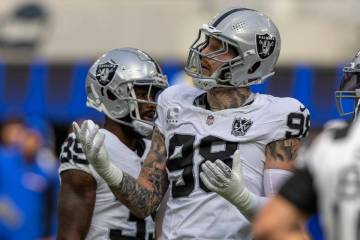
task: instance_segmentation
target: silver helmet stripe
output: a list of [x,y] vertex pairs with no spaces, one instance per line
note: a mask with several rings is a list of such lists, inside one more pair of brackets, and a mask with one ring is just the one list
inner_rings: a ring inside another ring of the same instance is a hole
[[225,13],[216,20],[212,25],[213,27],[217,27],[220,23],[222,21],[228,16],[236,12],[246,10],[254,11],[253,9],[243,8],[235,8],[237,9],[233,9]]

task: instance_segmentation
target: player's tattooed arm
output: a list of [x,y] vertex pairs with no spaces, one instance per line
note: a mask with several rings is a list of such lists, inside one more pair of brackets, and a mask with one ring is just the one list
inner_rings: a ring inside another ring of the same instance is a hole
[[298,154],[298,151],[300,147],[300,139],[296,138],[287,139],[275,141],[268,144],[265,149],[265,169],[282,169],[292,171],[295,169],[295,160]]
[[123,179],[118,187],[113,187],[112,190],[116,197],[131,210],[132,213],[141,218],[148,216],[155,210],[156,210],[162,199],[168,187],[168,183],[166,169],[166,156],[167,156],[164,137],[156,127],[152,135],[152,141],[150,150],[144,162],[138,180],[128,174],[124,173]]

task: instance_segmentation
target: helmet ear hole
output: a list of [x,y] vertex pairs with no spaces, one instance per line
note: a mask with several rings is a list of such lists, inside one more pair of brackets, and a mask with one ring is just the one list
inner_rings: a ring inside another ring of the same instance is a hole
[[258,62],[256,62],[253,66],[249,68],[248,73],[248,74],[252,74],[253,73],[260,67],[261,63],[259,60]]
[[237,48],[229,44],[229,50],[233,55],[237,56],[241,55],[240,54]]

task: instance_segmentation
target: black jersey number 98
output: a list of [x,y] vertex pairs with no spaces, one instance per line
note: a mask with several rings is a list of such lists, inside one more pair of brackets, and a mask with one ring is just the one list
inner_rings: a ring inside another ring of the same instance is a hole
[[292,130],[298,131],[294,133],[293,131],[286,131],[285,136],[287,138],[299,138],[306,137],[309,131],[310,125],[310,115],[306,115],[306,117],[301,113],[291,113],[288,115],[287,122],[287,126]]
[[[195,136],[191,135],[186,135],[176,134],[169,140],[169,158],[167,162],[167,167],[170,172],[179,170],[183,170],[182,177],[183,182],[180,184],[173,182],[172,189],[172,196],[175,198],[188,196],[193,191],[195,187],[194,166],[194,148]],[[201,168],[201,164],[207,160],[214,162],[215,160],[219,159],[225,162],[228,166],[232,167],[232,159],[231,157],[237,149],[237,142],[229,142],[214,136],[207,136],[200,141],[199,148],[199,153],[204,160],[199,163],[198,170],[200,174]],[[206,192],[210,192],[202,182],[199,177],[199,185],[202,190]],[[212,151],[214,146],[219,146],[218,151]],[[179,151],[175,154],[174,156],[175,151]]]

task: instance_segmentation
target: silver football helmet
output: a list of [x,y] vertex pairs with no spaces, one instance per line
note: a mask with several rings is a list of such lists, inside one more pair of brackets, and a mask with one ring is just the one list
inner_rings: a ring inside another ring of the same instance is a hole
[[[343,76],[341,81],[339,90],[335,92],[336,104],[338,111],[341,116],[351,115],[354,114],[354,118],[360,114],[360,54],[360,50],[354,58],[350,64],[350,65],[343,68]],[[346,104],[350,99],[350,109],[346,110]]]
[[[274,74],[273,69],[279,56],[281,43],[279,31],[270,18],[255,10],[243,8],[232,8],[216,15],[208,24],[204,24],[199,30],[198,37],[189,49],[189,53],[185,69],[186,73],[192,77],[195,86],[202,89],[207,90],[216,87],[242,87],[262,83],[265,79]],[[202,72],[201,59],[204,57],[223,63],[211,76],[207,76]],[[207,54],[201,52],[206,47],[209,42],[209,38],[217,38],[222,44],[222,48]],[[228,61],[224,61],[217,58],[219,56],[231,50],[235,50],[236,54],[234,58]]]
[[[138,103],[147,103],[156,104],[153,96],[168,86],[167,77],[163,74],[159,65],[147,54],[139,49],[131,48],[121,48],[109,51],[103,55],[93,64],[88,73],[86,81],[87,106],[92,107],[101,112],[103,112],[111,119],[122,124],[133,127],[140,135],[147,136],[151,134],[153,127],[153,122],[141,118]],[[134,88],[138,87],[148,87],[147,100],[140,99],[136,96]]]

